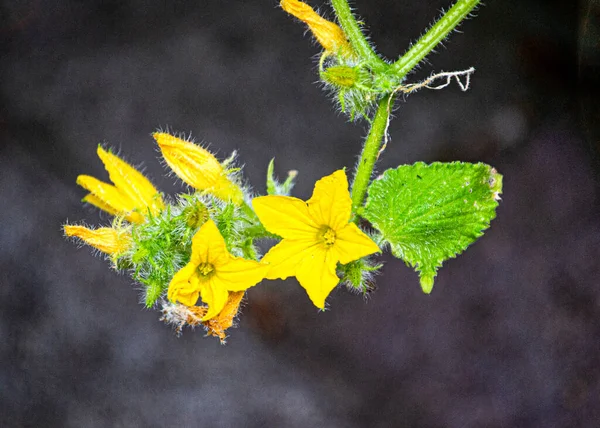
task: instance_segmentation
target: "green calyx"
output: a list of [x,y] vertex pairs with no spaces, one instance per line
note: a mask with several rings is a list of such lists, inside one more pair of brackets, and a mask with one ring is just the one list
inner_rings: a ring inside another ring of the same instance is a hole
[[182,214],[186,219],[186,225],[192,229],[196,229],[203,225],[210,217],[210,213],[206,205],[201,201],[196,199],[189,205],[183,209]]
[[375,263],[369,256],[349,263],[344,265],[340,264],[337,270],[342,284],[346,285],[347,289],[351,291],[366,294],[373,290],[375,287],[374,277],[383,265]]

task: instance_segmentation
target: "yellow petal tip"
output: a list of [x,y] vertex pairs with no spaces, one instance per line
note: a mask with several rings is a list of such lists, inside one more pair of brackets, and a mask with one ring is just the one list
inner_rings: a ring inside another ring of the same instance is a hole
[[108,154],[110,153],[106,150],[99,144],[97,147],[97,154],[101,159]]
[[181,147],[187,144],[193,144],[192,142],[182,139],[168,133],[164,132],[156,132],[152,134],[152,135],[155,140],[161,149],[168,147]]
[[131,237],[127,230],[120,230],[105,227],[96,229],[90,229],[84,226],[66,225],[62,227],[66,236],[80,239],[87,244],[107,254],[114,255],[118,255],[123,253],[128,250],[131,244]]

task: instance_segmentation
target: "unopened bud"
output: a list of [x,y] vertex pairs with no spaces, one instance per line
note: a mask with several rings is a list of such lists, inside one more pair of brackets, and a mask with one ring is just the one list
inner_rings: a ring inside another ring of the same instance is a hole
[[227,173],[214,155],[207,150],[191,142],[176,137],[166,133],[154,133],[153,136],[158,144],[166,162],[179,178],[189,185],[198,190],[211,194],[220,199],[240,205],[243,201],[243,193],[239,186],[234,183],[228,178]]
[[348,57],[354,56],[354,52],[343,31],[338,25],[325,19],[318,14],[307,4],[297,0],[282,0],[280,4],[284,11],[294,16],[308,25],[311,31],[317,40],[323,47],[326,51]]

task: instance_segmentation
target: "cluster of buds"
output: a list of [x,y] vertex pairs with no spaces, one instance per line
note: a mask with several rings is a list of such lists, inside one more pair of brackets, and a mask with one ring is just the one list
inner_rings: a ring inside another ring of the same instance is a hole
[[[347,178],[342,169],[317,182],[313,196],[308,202],[289,196],[296,173],[292,171],[285,182],[279,183],[273,176],[273,162],[268,166],[267,195],[253,198],[248,188],[241,184],[240,169],[233,167],[233,157],[221,163],[205,148],[170,134],[160,132],[153,134],[166,163],[181,180],[192,188],[193,192],[178,195],[173,201],[161,194],[147,178],[129,164],[111,152],[99,147],[97,153],[105,166],[112,184],[84,175],[78,176],[77,183],[89,192],[82,200],[115,216],[111,226],[94,229],[79,225],[64,225],[66,236],[77,238],[107,255],[116,269],[128,270],[134,280],[142,286],[144,305],[149,308],[159,307],[163,314],[162,319],[176,326],[178,332],[186,325],[204,327],[210,335],[225,339],[225,330],[233,325],[246,290],[266,279],[280,279],[295,276],[317,308],[325,309],[325,299],[341,280],[352,287],[367,291],[372,268],[368,262],[360,259],[380,250],[378,246],[350,220],[352,215]],[[257,239],[280,239],[262,258],[256,246]],[[356,263],[360,263],[363,274],[356,275]]]
[[386,63],[379,59],[372,61],[357,54],[340,26],[322,17],[308,5],[298,0],[281,0],[281,6],[284,11],[294,16],[306,24],[315,38],[324,49],[319,62],[319,70],[321,80],[334,96],[341,111],[349,115],[351,120],[357,120],[364,117],[368,117],[376,103],[382,96],[388,95],[395,91],[402,83],[404,76],[400,76]]

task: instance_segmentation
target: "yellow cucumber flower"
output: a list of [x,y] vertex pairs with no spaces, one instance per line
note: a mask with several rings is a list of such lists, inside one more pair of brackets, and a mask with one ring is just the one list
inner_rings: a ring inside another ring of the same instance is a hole
[[307,4],[297,0],[282,0],[280,4],[283,10],[307,24],[318,42],[322,45],[326,52],[335,54],[339,53],[345,56],[354,56],[354,52],[345,35],[342,29],[336,24],[323,18],[318,14]]
[[345,264],[379,251],[379,247],[351,221],[351,202],[346,174],[343,170],[339,170],[317,181],[312,197],[306,202],[293,197],[283,196],[266,196],[254,198],[252,203],[255,211],[265,228],[270,232],[283,237],[282,241],[276,245],[263,257],[262,261],[269,263],[270,267],[266,275],[267,279],[285,279],[290,276],[295,276],[317,308],[324,308],[326,298],[339,282],[336,272],[337,262]]
[[198,190],[211,194],[220,199],[232,202],[237,205],[241,205],[243,201],[243,193],[239,186],[232,182],[227,176],[227,172],[212,153],[193,143],[176,137],[169,134],[160,132],[152,134],[158,144],[166,162],[179,178],[189,185]]
[[107,254],[116,256],[123,253],[129,249],[131,245],[131,237],[129,233],[126,229],[119,230],[114,228],[105,227],[94,229],[90,229],[83,226],[69,225],[65,225],[64,230],[65,234],[70,237],[77,237],[87,244]]
[[243,291],[255,285],[263,279],[268,268],[266,264],[233,256],[227,250],[225,242],[213,220],[208,220],[198,231],[192,239],[192,252],[190,262],[177,272],[169,284],[168,293],[168,300],[190,306],[196,305],[199,296],[209,307],[201,321],[206,321],[218,315],[223,309],[228,301],[229,291]]
[[79,175],[76,183],[90,192],[83,200],[113,215],[122,215],[129,221],[135,223],[143,223],[148,213],[157,214],[164,206],[161,196],[157,190],[143,174],[115,155],[102,149],[99,145],[96,152],[104,164],[114,185],[108,184],[88,175]]

